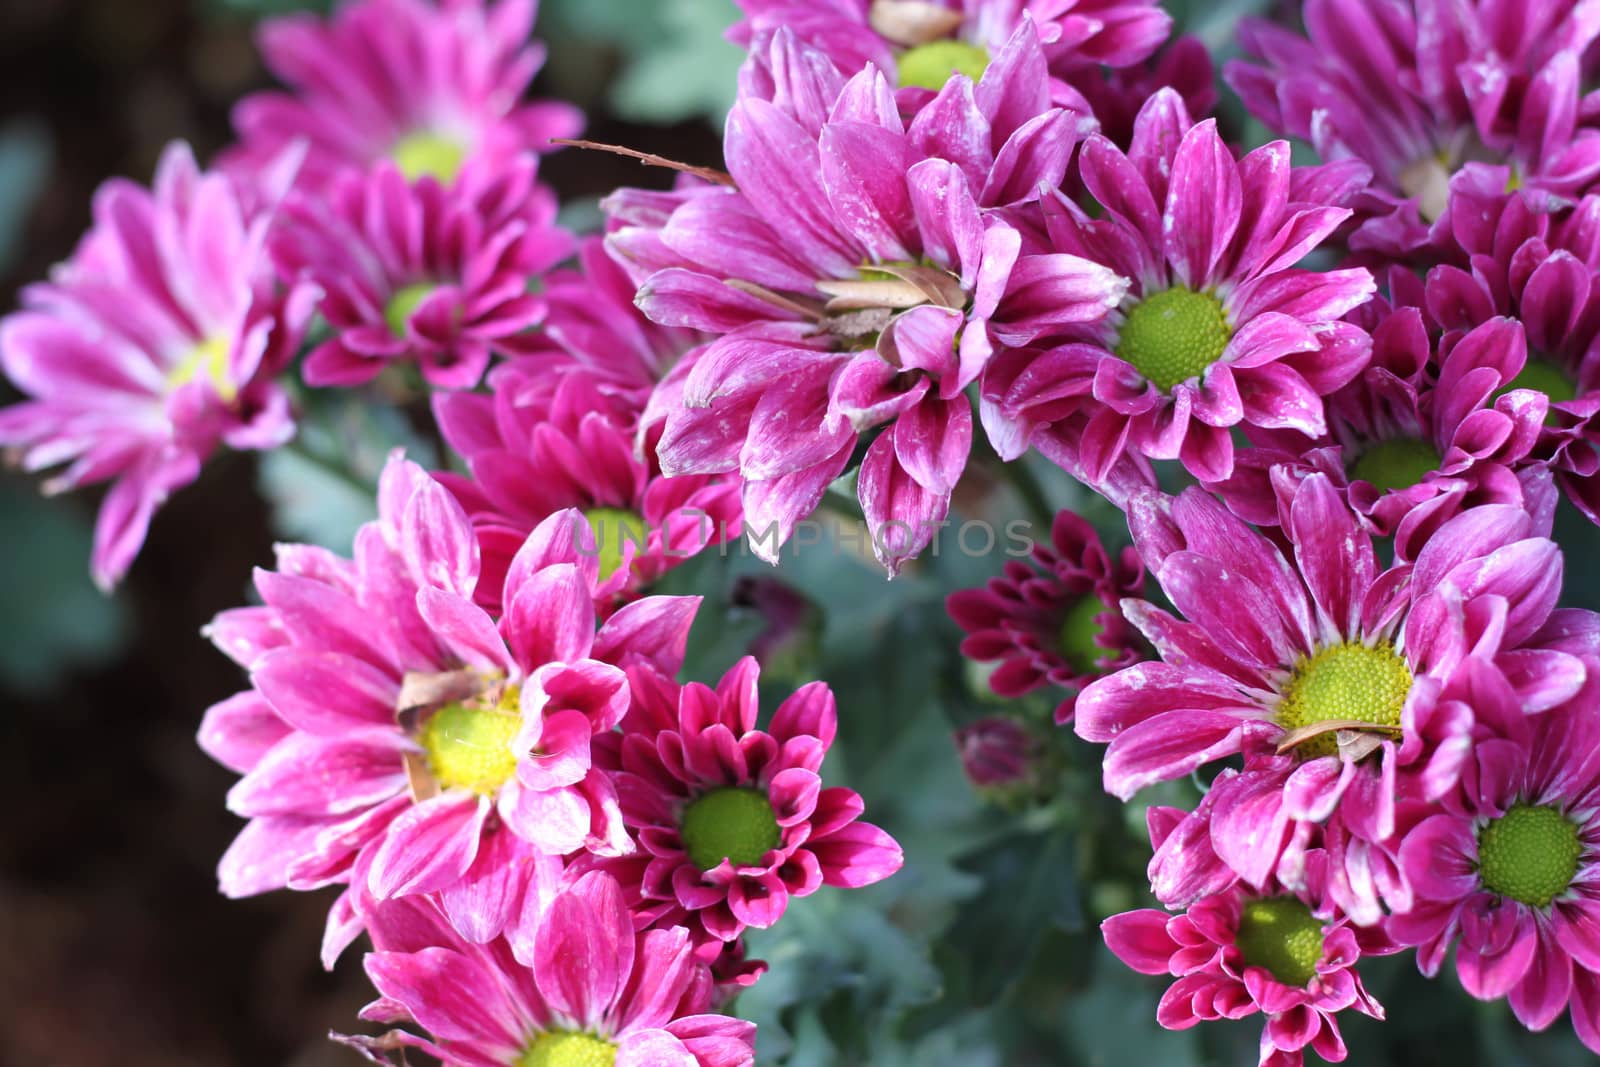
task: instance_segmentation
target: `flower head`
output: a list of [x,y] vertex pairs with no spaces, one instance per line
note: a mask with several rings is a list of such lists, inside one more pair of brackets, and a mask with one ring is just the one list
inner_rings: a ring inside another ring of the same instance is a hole
[[[462,939],[424,897],[386,903],[366,918],[376,951],[365,956],[366,972],[382,996],[363,1011],[362,1018],[383,1023],[410,1022],[424,1028],[431,1038],[396,1029],[380,1037],[340,1036],[378,1063],[402,1062],[404,1048],[417,1048],[449,1065],[476,1067],[746,1067],[753,1062],[754,1024],[711,1012],[712,977],[682,928],[636,933],[618,885],[604,872],[590,872],[554,894],[538,916],[530,942],[519,946],[497,941],[481,945]],[[396,1062],[385,1054],[401,1052]]]
[[23,309],[0,321],[0,367],[28,399],[0,413],[0,445],[21,447],[21,463],[31,471],[68,463],[46,488],[55,492],[110,480],[114,483],[100,511],[91,563],[95,580],[106,589],[123,577],[143,543],[153,514],[172,491],[192,482],[219,443],[246,450],[277,447],[293,436],[293,423],[286,396],[273,379],[294,356],[312,312],[311,293],[301,286],[279,287],[264,247],[276,214],[269,189],[243,190],[225,175],[200,171],[188,147],[179,142],[164,150],[151,190],[117,179],[104,185],[95,199],[93,226],[70,261],[58,268],[52,280],[24,290]]
[[519,336],[541,320],[546,305],[529,290],[529,279],[563,259],[571,249],[571,237],[555,226],[556,203],[552,193],[536,181],[536,161],[528,156],[492,171],[469,169],[455,185],[445,186],[428,176],[410,184],[393,164],[381,163],[370,173],[349,172],[337,179],[325,197],[296,199],[289,209],[290,220],[274,241],[274,254],[286,276],[312,279],[323,293],[319,309],[334,334],[308,354],[303,371],[308,384],[347,386],[368,381],[393,362],[419,363],[425,380],[436,388],[466,388],[480,381],[493,352],[514,352]]
[[521,154],[547,152],[552,138],[575,136],[582,126],[582,115],[570,105],[551,101],[525,102],[525,92],[544,60],[543,47],[529,40],[537,8],[535,0],[357,0],[326,18],[303,12],[264,21],[258,39],[266,66],[293,90],[255,93],[237,104],[233,119],[242,145],[232,153],[231,165],[252,169],[293,143],[306,146],[301,186],[313,196],[326,195],[335,176],[351,168],[362,173],[379,161],[390,161],[408,180],[428,176],[447,186],[471,163],[496,170]]
[[[277,571],[256,573],[263,606],[222,613],[209,629],[214,642],[251,672],[252,688],[211,708],[201,729],[200,744],[219,761],[245,775],[229,794],[229,809],[250,820],[218,868],[223,891],[236,897],[283,887],[303,889],[361,879],[377,899],[436,892],[451,921],[475,941],[486,941],[514,922],[531,855],[589,849],[614,853],[630,849],[609,777],[592,767],[591,739],[618,725],[630,704],[626,665],[676,672],[698,598],[647,597],[617,611],[596,631],[596,560],[575,545],[590,534],[577,511],[559,512],[534,530],[507,570],[498,623],[472,602],[480,565],[472,527],[450,495],[418,467],[397,458],[386,468],[380,490],[380,518],[358,533],[354,561],[306,546],[283,546]],[[359,929],[346,926],[335,950]]]
[[[1165,88],[1151,97],[1137,119],[1130,152],[1097,135],[1085,142],[1078,164],[1083,183],[1103,210],[1097,218],[1061,194],[1044,201],[1049,246],[1020,257],[989,325],[998,342],[1013,349],[998,357],[983,397],[994,418],[1014,424],[1020,441],[1051,424],[1073,425],[1076,439],[1061,442],[1071,467],[1082,467],[1094,483],[1104,482],[1124,454],[1180,460],[1197,478],[1217,480],[1233,471],[1232,426],[1292,428],[1316,437],[1326,431],[1322,399],[1359,373],[1370,353],[1367,333],[1340,318],[1369,298],[1375,285],[1365,269],[1316,272],[1294,267],[1350,214],[1340,205],[1365,178],[1359,165],[1291,168],[1288,144],[1275,141],[1236,161],[1210,120],[1193,124],[1178,94]],[[1115,306],[1093,306],[1078,298],[1082,259],[1106,265],[1119,277],[1122,295]]]
[[1070,721],[1077,692],[1094,679],[1138,661],[1143,655],[1143,642],[1121,613],[1120,600],[1141,595],[1144,573],[1136,552],[1128,547],[1113,560],[1088,522],[1070,511],[1060,511],[1052,524],[1050,545],[1034,544],[1031,563],[1009,559],[1003,575],[990,580],[984,588],[956,591],[946,599],[947,610],[967,634],[961,646],[962,655],[978,661],[1001,661],[988,678],[989,688],[1002,697],[1019,697],[1048,684],[1067,691],[1055,711],[1057,723]]
[[881,829],[861,821],[862,799],[847,787],[822,788],[819,770],[837,727],[834,696],[821,681],[804,686],[779,705],[767,730],[756,730],[758,666],[748,656],[727,673],[715,690],[697,683],[638,685],[627,728],[616,746],[617,784],[624,820],[641,850],[610,869],[631,872],[639,912],[658,916],[657,924],[685,922],[717,941],[733,941],[748,926],[766,929],[781,918],[791,898],[807,896],[824,884],[857,888],[886,878],[902,866],[901,848]]

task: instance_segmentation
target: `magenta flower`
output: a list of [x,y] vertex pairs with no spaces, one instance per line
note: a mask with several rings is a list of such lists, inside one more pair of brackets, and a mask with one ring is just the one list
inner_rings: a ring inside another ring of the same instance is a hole
[[711,1012],[712,980],[682,928],[636,934],[617,884],[602,872],[589,873],[555,895],[543,912],[527,950],[513,957],[513,947],[500,941],[478,946],[455,935],[443,916],[421,898],[385,903],[368,920],[376,950],[365,957],[366,972],[381,995],[361,1013],[363,1019],[384,1023],[415,1023],[433,1036],[424,1037],[399,1029],[377,1037],[337,1035],[339,1040],[364,1052],[375,1063],[405,1063],[404,1049],[418,1049],[452,1067],[748,1067],[753,1062],[754,1024]]
[[1412,542],[1422,543],[1438,524],[1464,508],[1487,503],[1525,506],[1551,480],[1534,454],[1550,404],[1544,393],[1516,386],[1528,360],[1523,325],[1501,316],[1447,339],[1435,352],[1421,308],[1401,307],[1384,316],[1373,329],[1373,358],[1359,378],[1325,400],[1328,434],[1315,440],[1293,431],[1252,430],[1257,447],[1241,453],[1231,478],[1211,485],[1241,517],[1260,526],[1276,524],[1279,509],[1272,483],[1316,471],[1324,471],[1370,530],[1382,536],[1397,535],[1396,549],[1402,559],[1414,558]]
[[[203,749],[244,776],[229,794],[229,810],[251,820],[220,863],[220,886],[230,896],[349,882],[355,867],[377,899],[431,892],[465,936],[484,942],[515,922],[531,854],[630,850],[610,778],[591,766],[591,737],[613,730],[628,710],[630,685],[620,664],[676,672],[698,598],[647,597],[619,610],[596,632],[592,595],[597,579],[595,556],[577,546],[589,534],[578,512],[558,512],[534,531],[507,571],[499,623],[473,603],[479,559],[472,527],[451,496],[419,468],[396,457],[386,468],[380,488],[380,519],[359,531],[353,562],[305,545],[280,548],[279,570],[255,575],[264,606],[223,612],[209,629],[214,642],[251,673],[252,688],[211,708],[199,733]],[[345,942],[359,930],[348,925],[349,900],[334,909]]]
[[766,929],[781,918],[791,898],[808,896],[823,884],[853,888],[873,884],[895,873],[902,866],[902,850],[886,832],[859,819],[864,807],[858,794],[844,787],[822,788],[819,770],[836,731],[835,699],[824,682],[807,684],[779,705],[767,729],[757,730],[759,666],[747,656],[725,675],[715,691],[696,682],[680,687],[661,678],[654,686],[636,685],[627,730],[613,747],[623,819],[638,841],[639,856],[609,866],[639,879],[628,887],[639,913],[659,916],[657,922],[685,923],[719,941],[733,941],[749,926]]
[[1306,1047],[1328,1062],[1342,1062],[1347,1053],[1335,1015],[1348,1009],[1382,1020],[1383,1008],[1363,987],[1356,966],[1363,956],[1394,951],[1379,934],[1354,927],[1343,917],[1325,919],[1313,914],[1318,907],[1317,896],[1278,890],[1258,893],[1241,885],[1204,897],[1177,916],[1151,909],[1128,912],[1106,919],[1101,926],[1108,947],[1128,966],[1142,974],[1175,976],[1158,1007],[1157,1020],[1165,1029],[1184,1030],[1204,1021],[1264,1015],[1260,1064],[1264,1067],[1300,1067]]
[[70,261],[59,267],[50,281],[24,289],[21,309],[0,321],[0,367],[28,399],[0,413],[0,446],[19,446],[22,466],[31,471],[67,464],[44,488],[51,493],[111,480],[96,526],[91,569],[97,584],[108,590],[125,574],[144,542],[152,516],[171,492],[194,481],[207,457],[221,444],[240,449],[269,449],[287,442],[295,431],[286,396],[273,379],[295,355],[312,311],[312,293],[301,287],[280,288],[263,247],[275,216],[269,188],[242,190],[224,175],[200,172],[188,146],[177,142],[164,150],[151,190],[117,178],[103,185],[94,202],[94,223]]
[[1397,847],[1400,864],[1418,899],[1408,912],[1390,917],[1387,930],[1400,943],[1417,946],[1418,967],[1430,977],[1437,974],[1454,943],[1459,980],[1471,995],[1486,1000],[1507,997],[1515,1014],[1530,1030],[1545,1030],[1571,1003],[1573,1024],[1587,1047],[1600,1054],[1600,723],[1595,719],[1592,686],[1586,699],[1531,720],[1524,737],[1479,739],[1463,772],[1463,786],[1444,810],[1434,807],[1404,834]]
[[497,366],[490,376],[491,393],[435,393],[432,406],[443,437],[466,461],[471,477],[438,471],[434,476],[450,490],[473,523],[481,555],[481,577],[474,595],[489,611],[500,612],[501,580],[531,531],[550,516],[568,508],[580,510],[596,536],[599,606],[607,612],[616,596],[635,594],[703,549],[741,533],[738,482],[700,474],[666,479],[637,455],[629,417],[639,413],[600,391],[605,386],[585,375],[564,375],[552,383],[549,371],[520,359]]
[[1362,206],[1363,223],[1351,246],[1396,255],[1413,252],[1430,240],[1430,225],[1447,213],[1454,173],[1502,189],[1516,185],[1537,191],[1545,200],[1573,197],[1600,176],[1600,131],[1579,127],[1582,54],[1600,27],[1584,7],[1565,0],[1437,4],[1402,2],[1374,5],[1361,0],[1307,0],[1304,12],[1307,38],[1265,21],[1249,20],[1241,26],[1241,43],[1260,65],[1233,60],[1224,75],[1252,113],[1274,131],[1310,142],[1325,160],[1356,158],[1371,166],[1375,184]]
[[449,188],[426,176],[411,185],[393,165],[381,162],[371,174],[347,173],[335,181],[326,198],[294,200],[288,223],[274,241],[274,255],[286,276],[310,278],[323,292],[319,309],[334,334],[307,356],[302,375],[313,386],[350,386],[368,381],[393,362],[416,361],[429,384],[438,388],[470,388],[482,378],[492,352],[507,352],[544,316],[545,304],[528,290],[530,277],[556,264],[572,250],[571,237],[555,226],[556,202],[552,192],[536,182],[536,160],[526,156],[491,172],[469,169]]
[[1171,88],[1178,93],[1191,117],[1207,117],[1215,110],[1218,98],[1216,75],[1210,52],[1198,37],[1186,35],[1176,39],[1145,61],[1118,69],[1103,70],[1090,67],[1072,72],[1066,80],[1083,99],[1099,125],[1099,132],[1126,152],[1131,145],[1137,116],[1151,96],[1163,88]]
[[[866,69],[842,88],[830,117],[813,114],[815,101],[832,99],[826,77],[812,66],[795,68],[803,89],[786,84],[788,107],[756,97],[744,97],[729,117],[725,153],[736,186],[685,197],[652,243],[625,232],[621,252],[675,253],[682,265],[657,270],[640,289],[639,304],[655,321],[718,334],[686,375],[682,409],[669,414],[658,452],[667,474],[741,472],[744,510],[759,552],[770,558],[848,464],[863,434],[882,426],[861,461],[858,491],[879,558],[891,572],[926,546],[943,520],[971,447],[972,412],[963,390],[983,373],[993,350],[986,326],[1021,244],[1017,231],[979,205],[1008,202],[1060,177],[1072,142],[1067,129],[1025,158],[1010,154],[979,178],[938,152],[953,150],[983,117],[970,80],[958,77],[904,130],[877,70]],[[983,90],[987,84],[1043,86],[1020,77],[1043,64],[1036,40],[1020,31],[977,88],[1000,122],[1010,113],[1012,98]],[[1062,295],[1069,313],[1098,314],[1118,302],[1122,291],[1105,269],[1077,260],[1076,291]]]
[[978,789],[1025,786],[1031,783],[1040,746],[1024,725],[1016,720],[1000,715],[991,715],[962,726],[954,732],[953,739],[965,773],[969,781]]
[[1053,77],[1100,65],[1125,68],[1148,58],[1168,36],[1172,21],[1155,0],[937,0],[931,3],[903,0],[737,0],[746,17],[728,33],[741,46],[757,45],[776,31],[787,28],[803,42],[827,56],[847,77],[870,65],[894,75],[902,90],[939,91],[954,72],[977,80],[1024,20],[1033,21]]
[[[1128,154],[1098,134],[1086,141],[1078,164],[1083,183],[1104,211],[1095,217],[1064,195],[1044,201],[1049,246],[1019,259],[989,326],[1000,344],[1020,348],[996,357],[994,378],[985,387],[986,418],[1010,421],[1018,442],[1029,440],[1044,426],[1079,416],[1077,440],[1063,441],[1068,469],[1083,468],[1093,484],[1105,481],[1125,453],[1178,461],[1199,478],[1219,481],[1233,471],[1232,426],[1291,428],[1316,437],[1326,432],[1322,399],[1352,379],[1367,362],[1371,341],[1362,329],[1340,318],[1370,297],[1375,285],[1365,269],[1316,272],[1293,267],[1349,215],[1341,204],[1365,179],[1359,165],[1291,168],[1287,143],[1271,143],[1236,161],[1209,120],[1194,125],[1176,92],[1163,88],[1141,110]],[[1083,289],[1079,256],[1112,268],[1127,293],[1117,307],[1094,308],[1073,297]]]
[[[1138,664],[1091,684],[1079,697],[1075,729],[1086,740],[1109,743],[1103,772],[1107,789],[1121,798],[1229,756],[1244,755],[1244,773],[1212,785],[1211,835],[1217,854],[1252,887],[1273,878],[1298,888],[1313,829],[1325,829],[1334,866],[1327,877],[1340,907],[1364,925],[1377,920],[1384,887],[1373,881],[1371,851],[1393,835],[1398,795],[1438,799],[1456,784],[1476,720],[1462,665],[1474,663],[1503,678],[1518,712],[1539,712],[1573,697],[1587,676],[1581,659],[1539,640],[1561,588],[1561,554],[1520,507],[1489,505],[1471,509],[1441,525],[1411,562],[1379,572],[1370,540],[1326,476],[1312,473],[1287,493],[1281,533],[1293,550],[1292,560],[1198,488],[1170,500],[1152,492],[1137,499],[1129,517],[1137,549],[1184,620],[1144,602],[1124,601],[1123,610],[1164,661]],[[1589,630],[1600,630],[1600,617],[1583,613]]]
[[525,102],[526,90],[544,61],[543,46],[529,40],[537,9],[537,0],[361,0],[342,5],[330,19],[302,13],[266,20],[257,38],[265,63],[293,92],[258,92],[239,102],[232,117],[241,142],[228,164],[252,170],[293,144],[305,146],[301,185],[311,196],[325,196],[341,170],[362,171],[386,159],[411,181],[426,175],[448,186],[469,163],[496,172],[521,154],[549,152],[551,138],[577,136],[583,115],[573,106],[555,101]]
[[1070,722],[1078,691],[1095,679],[1143,659],[1144,643],[1118,607],[1124,597],[1140,597],[1145,574],[1136,552],[1127,547],[1113,561],[1089,522],[1064,509],[1052,521],[1051,544],[1034,543],[1031,563],[1008,559],[1001,576],[991,579],[984,588],[955,591],[945,599],[948,612],[967,634],[961,645],[962,656],[979,661],[1001,661],[988,678],[989,687],[1000,696],[1016,699],[1048,684],[1067,691],[1054,712],[1058,723]]

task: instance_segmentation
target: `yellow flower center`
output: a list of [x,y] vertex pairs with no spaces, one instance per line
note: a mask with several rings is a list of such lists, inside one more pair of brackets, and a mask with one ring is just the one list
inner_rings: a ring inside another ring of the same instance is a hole
[[204,374],[209,381],[217,395],[225,403],[231,403],[237,398],[238,388],[229,376],[228,359],[231,346],[231,340],[224,336],[212,336],[197,344],[167,375],[167,385],[170,390],[176,390]]
[[1179,287],[1155,293],[1134,304],[1128,311],[1117,342],[1116,353],[1162,391],[1199,376],[1223,355],[1232,333],[1221,303],[1213,294]]
[[1247,901],[1243,906],[1235,943],[1243,955],[1246,966],[1264,967],[1281,983],[1294,987],[1305,987],[1316,975],[1316,965],[1322,960],[1324,948],[1322,923],[1314,917],[1303,903],[1291,896]]
[[551,1031],[539,1035],[531,1046],[516,1062],[515,1067],[613,1067],[617,1053],[616,1045],[586,1033],[567,1031]]
[[634,511],[608,507],[598,507],[585,510],[583,514],[594,533],[599,576],[602,581],[608,578],[622,566],[625,545],[633,545],[636,554],[643,551],[648,541],[648,531],[644,519]]
[[1302,659],[1296,666],[1277,709],[1277,721],[1288,732],[1328,723],[1330,729],[1295,746],[1303,758],[1338,755],[1335,729],[1360,729],[1364,724],[1387,729],[1383,732],[1394,733],[1400,727],[1403,708],[1413,680],[1404,659],[1387,642],[1371,647],[1354,642],[1324,647],[1310,657]]
[[963,74],[976,82],[983,76],[990,59],[987,49],[956,40],[937,40],[911,48],[900,54],[897,62],[899,82],[902,87],[920,87],[936,91],[942,89],[953,74]]
[[392,149],[392,159],[407,181],[415,181],[426,174],[443,184],[448,184],[456,178],[466,157],[466,149],[460,142],[429,131],[419,131],[401,138]]
[[727,859],[737,866],[757,865],[766,853],[779,845],[782,837],[771,805],[765,793],[750,788],[725,787],[713,790],[692,801],[683,812],[680,831],[691,861],[702,870],[711,870]]
[[1546,907],[1570,886],[1577,872],[1582,848],[1577,824],[1555,807],[1515,805],[1503,816],[1488,823],[1478,833],[1479,877],[1484,889],[1533,907]]
[[406,337],[406,328],[410,318],[433,291],[435,287],[427,283],[419,283],[403,287],[394,293],[384,309],[384,321],[394,336],[402,339]]
[[448,704],[432,714],[423,725],[418,740],[425,752],[429,769],[442,788],[460,788],[487,795],[496,793],[515,773],[517,758],[511,744],[520,726],[520,717],[512,711],[517,705],[517,690],[510,687],[498,706],[491,708],[476,707],[458,703]]

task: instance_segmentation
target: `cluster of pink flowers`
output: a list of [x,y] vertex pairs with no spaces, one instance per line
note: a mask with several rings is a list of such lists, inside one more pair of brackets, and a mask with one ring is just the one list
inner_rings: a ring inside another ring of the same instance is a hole
[[[699,599],[654,588],[672,567],[744,532],[770,562],[829,491],[855,494],[878,561],[892,577],[931,545],[976,454],[1058,465],[1124,513],[1132,545],[1110,552],[1087,520],[1063,510],[1032,554],[946,602],[995,698],[1051,693],[1055,723],[1104,748],[1104,787],[1124,801],[1153,784],[1192,778],[1205,792],[1193,810],[1150,808],[1150,886],[1160,905],[1107,918],[1105,941],[1134,970],[1173,977],[1157,1017],[1167,1028],[1260,1014],[1262,1067],[1345,1058],[1339,1012],[1384,1013],[1358,975],[1362,958],[1410,949],[1429,976],[1453,949],[1462,986],[1540,1030],[1563,1014],[1600,1054],[1600,613],[1560,605],[1563,554],[1550,535],[1561,500],[1600,524],[1600,110],[1580,89],[1598,8],[1575,0],[1304,0],[1300,32],[1252,21],[1223,76],[1261,123],[1312,145],[1321,161],[1296,167],[1287,140],[1238,151],[1217,124],[1211,60],[1152,0],[751,0],[728,36],[748,51],[724,139],[726,173],[691,167],[671,191],[620,189],[605,200],[605,233],[581,239],[561,227],[538,157],[582,125],[573,108],[524,99],[541,61],[533,0],[353,0],[331,15],[270,19],[259,45],[286,90],[248,97],[234,112],[239,142],[206,171],[181,144],[164,154],[152,188],[108,182],[77,252],[0,324],[0,365],[28,399],[0,413],[0,442],[61,489],[107,481],[91,570],[109,588],[130,568],[156,510],[217,448],[276,449],[294,436],[298,390],[389,383],[419,391],[460,465],[433,473],[396,454],[349,555],[292,543],[254,581],[260,604],[222,612],[207,633],[249,676],[249,687],[206,713],[200,745],[241,777],[226,802],[246,823],[218,872],[227,895],[338,886],[322,949],[328,966],[364,933],[376,999],[362,1017],[411,1028],[341,1039],[380,1063],[411,1048],[469,1067],[735,1067],[753,1062],[754,1027],[722,1011],[765,970],[741,941],[821,886],[864,887],[896,872],[903,855],[852,790],[821,783],[840,712],[825,681],[800,685],[761,726],[756,659],[740,659],[715,686],[680,680]],[[1025,779],[1040,736],[1004,710],[960,731],[968,774],[984,787]]]

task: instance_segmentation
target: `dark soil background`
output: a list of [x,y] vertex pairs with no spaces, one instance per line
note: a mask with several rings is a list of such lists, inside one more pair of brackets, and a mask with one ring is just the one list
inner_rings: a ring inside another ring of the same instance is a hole
[[[317,961],[322,922],[333,891],[229,902],[216,893],[212,868],[241,824],[222,805],[234,776],[199,753],[192,739],[204,708],[241,687],[241,672],[199,637],[200,627],[220,609],[244,602],[251,567],[269,563],[272,533],[249,456],[218,455],[198,485],[178,494],[158,516],[150,539],[118,597],[126,611],[126,636],[115,659],[91,670],[69,670],[42,691],[15,692],[0,684],[0,1067],[154,1067],[354,1064],[357,1056],[324,1040],[328,1029],[361,1029],[355,1013],[370,995],[354,948],[331,975]],[[226,142],[231,101],[268,81],[251,48],[248,18],[217,17],[192,0],[0,0],[0,126],[21,122],[47,132],[54,158],[42,191],[27,213],[19,245],[0,275],[0,309],[11,309],[17,289],[69,253],[88,221],[92,190],[117,173],[147,180],[164,143],[187,138],[204,160]],[[627,125],[596,109],[612,67],[604,48],[592,48],[565,71],[560,91],[591,109],[591,137],[715,163],[717,136],[702,124],[668,128]],[[565,200],[594,196],[622,183],[664,184],[666,176],[613,157],[568,152],[552,160],[545,171]],[[9,627],[25,630],[36,605],[15,598],[0,605]],[[7,500],[34,485],[16,473],[0,473]],[[98,494],[71,497],[68,506],[91,519]],[[25,550],[20,543],[0,545],[7,558]]]

